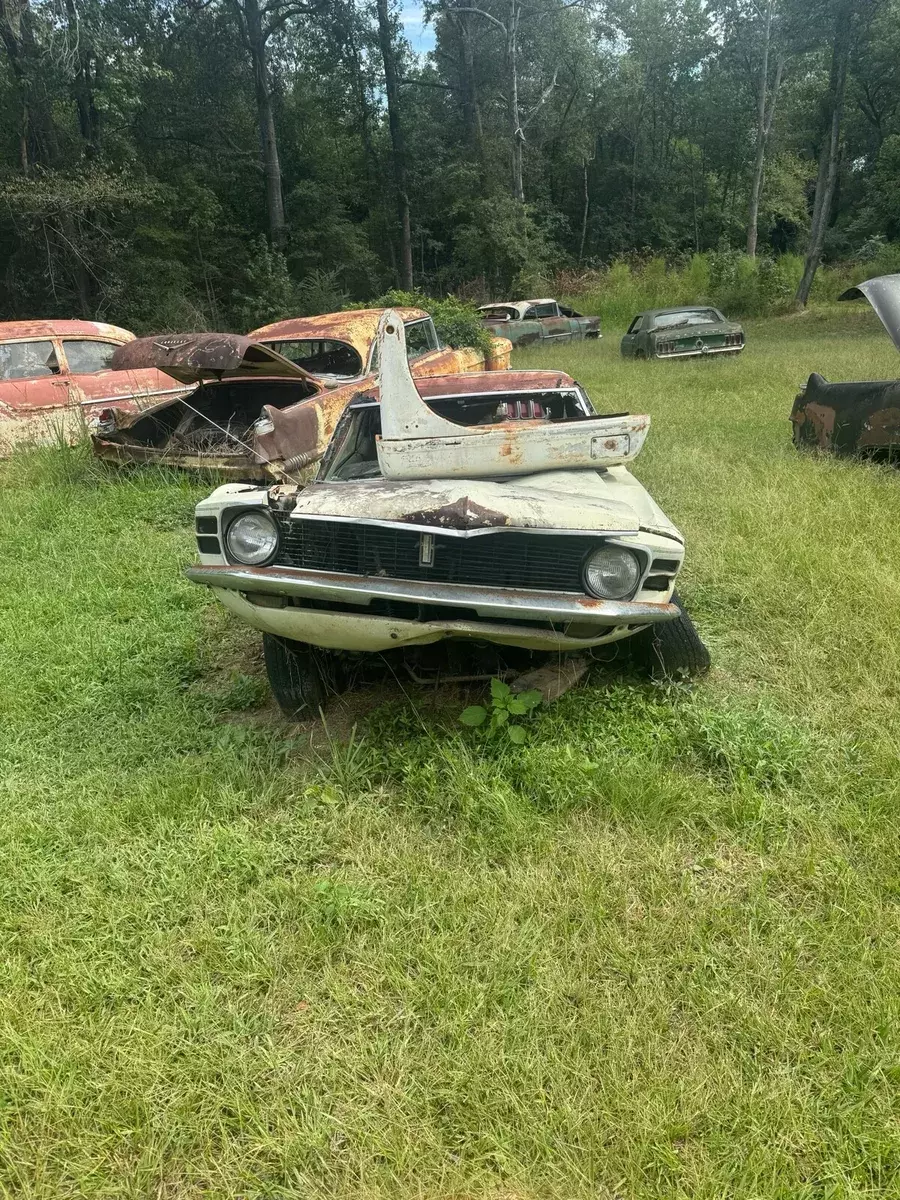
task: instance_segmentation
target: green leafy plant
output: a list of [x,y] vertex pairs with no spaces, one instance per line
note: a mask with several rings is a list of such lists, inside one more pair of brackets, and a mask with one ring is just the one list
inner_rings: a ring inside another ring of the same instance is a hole
[[505,731],[506,736],[516,745],[524,744],[527,736],[526,727],[510,718],[528,716],[542,701],[541,693],[536,690],[514,693],[508,685],[495,677],[491,682],[491,699],[489,708],[479,705],[469,706],[460,715],[460,722],[469,727],[483,727],[487,736],[493,737]]

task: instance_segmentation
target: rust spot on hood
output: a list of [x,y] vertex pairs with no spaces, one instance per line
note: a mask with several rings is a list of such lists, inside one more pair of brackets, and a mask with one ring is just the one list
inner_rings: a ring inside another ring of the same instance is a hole
[[451,503],[435,509],[418,511],[400,516],[398,520],[405,523],[457,530],[481,528],[492,528],[508,526],[511,522],[507,514],[480,505],[465,495]]

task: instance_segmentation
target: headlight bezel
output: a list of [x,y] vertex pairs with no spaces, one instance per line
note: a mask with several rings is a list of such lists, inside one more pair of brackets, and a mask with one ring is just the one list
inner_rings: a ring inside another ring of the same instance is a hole
[[[249,567],[261,567],[269,565],[277,559],[281,539],[279,526],[269,510],[258,505],[249,505],[228,509],[221,515],[222,533],[221,532],[223,554],[228,562],[238,566]],[[252,561],[239,557],[232,548],[231,537],[233,528],[240,520],[249,516],[262,517],[271,527],[274,537],[271,551],[263,558]]]
[[[614,602],[626,602],[632,600],[639,591],[650,568],[651,556],[643,548],[626,545],[616,541],[609,540],[601,542],[586,554],[582,564],[582,580],[586,594],[592,598]],[[591,562],[597,555],[612,551],[631,559],[635,568],[634,584],[630,588],[615,595],[601,592],[590,585],[588,572]]]

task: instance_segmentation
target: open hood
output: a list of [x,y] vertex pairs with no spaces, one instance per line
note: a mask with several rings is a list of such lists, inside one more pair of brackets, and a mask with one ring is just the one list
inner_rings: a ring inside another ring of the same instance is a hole
[[867,299],[879,317],[898,350],[900,350],[900,274],[889,274],[865,281],[845,291],[838,298],[841,302],[863,298]]
[[319,391],[322,385],[308,372],[270,348],[241,335],[222,333],[193,333],[189,334],[164,334],[141,338],[119,347],[113,355],[109,366],[116,370],[156,367],[182,383],[191,384],[207,380],[220,380],[224,378],[279,377],[305,380]]

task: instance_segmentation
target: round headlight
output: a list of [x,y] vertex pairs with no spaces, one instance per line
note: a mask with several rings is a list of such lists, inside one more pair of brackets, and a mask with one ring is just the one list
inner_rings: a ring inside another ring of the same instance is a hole
[[225,539],[228,557],[236,562],[247,565],[260,565],[269,561],[275,554],[278,544],[278,532],[274,522],[269,514],[263,511],[250,511],[240,515],[233,520],[228,527]]
[[605,546],[590,554],[585,563],[584,578],[588,591],[603,599],[629,599],[636,589],[641,576],[641,563],[635,554],[624,548],[616,546]]

